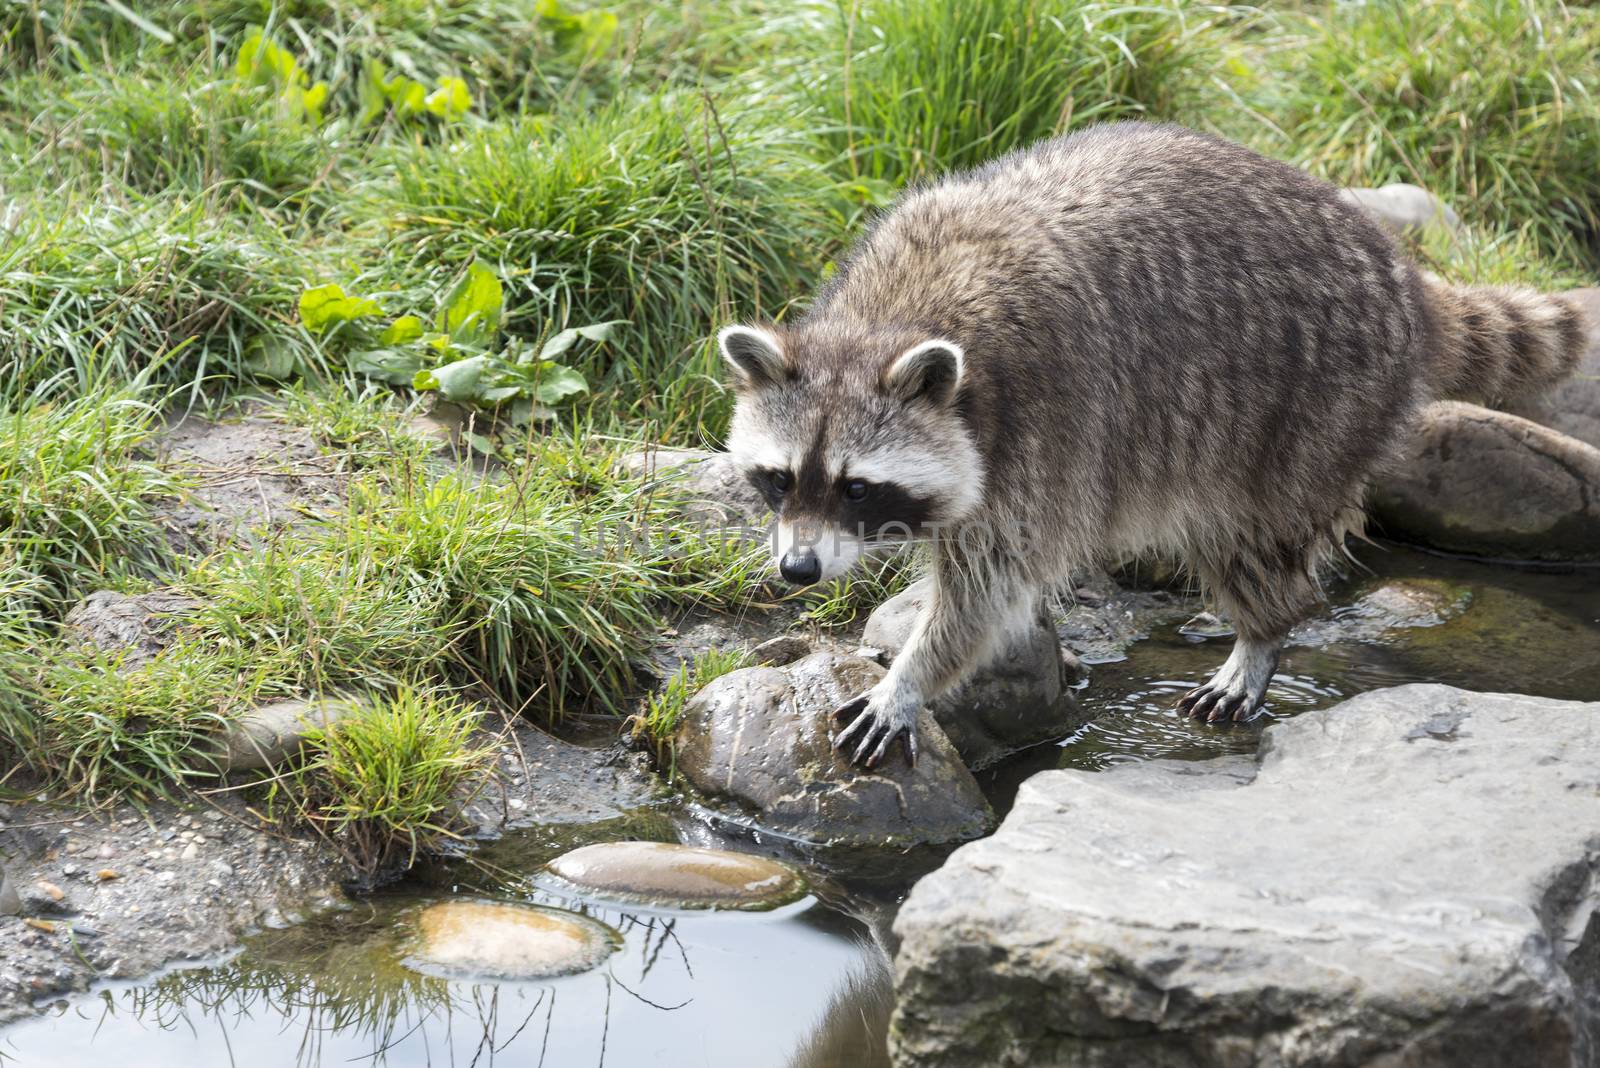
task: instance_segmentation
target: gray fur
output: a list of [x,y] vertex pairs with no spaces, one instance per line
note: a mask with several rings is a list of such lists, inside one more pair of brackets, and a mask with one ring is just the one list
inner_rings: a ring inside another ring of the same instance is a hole
[[[772,330],[785,373],[741,386],[729,447],[759,478],[762,465],[790,464],[797,485],[772,499],[783,519],[801,518],[846,540],[828,567],[845,567],[879,538],[877,529],[852,530],[840,489],[860,467],[892,478],[882,497],[919,516],[914,533],[930,541],[936,592],[908,646],[876,690],[845,709],[841,743],[872,764],[901,733],[909,744],[916,708],[952,684],[991,647],[1009,617],[1025,618],[1041,593],[1078,568],[1115,555],[1164,550],[1185,558],[1233,621],[1242,644],[1217,677],[1185,698],[1184,711],[1211,718],[1247,718],[1260,706],[1281,639],[1317,603],[1317,565],[1360,523],[1366,481],[1392,455],[1421,403],[1446,396],[1498,400],[1553,382],[1576,366],[1585,330],[1579,309],[1560,298],[1513,290],[1451,288],[1412,267],[1386,233],[1324,182],[1231,144],[1166,125],[1110,124],[1039,144],[905,195],[870,231],[800,321]],[[889,371],[903,355],[933,339],[960,350],[955,387],[907,397]]]

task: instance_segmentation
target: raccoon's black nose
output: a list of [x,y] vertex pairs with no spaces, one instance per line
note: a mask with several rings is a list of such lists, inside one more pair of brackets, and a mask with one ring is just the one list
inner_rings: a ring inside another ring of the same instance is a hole
[[784,579],[796,585],[808,585],[816,583],[821,577],[821,563],[814,551],[789,551],[780,559],[779,570]]

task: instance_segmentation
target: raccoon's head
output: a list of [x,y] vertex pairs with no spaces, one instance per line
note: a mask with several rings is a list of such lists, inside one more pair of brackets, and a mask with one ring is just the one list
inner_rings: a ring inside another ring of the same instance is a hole
[[974,510],[983,494],[983,465],[974,439],[956,405],[965,381],[963,348],[950,340],[895,331],[882,332],[802,325],[794,328],[730,326],[719,332],[720,351],[730,366],[737,397],[729,438],[730,453],[778,516],[772,539],[774,561],[784,578],[801,586],[841,576],[870,549],[927,535],[934,527],[956,523]]

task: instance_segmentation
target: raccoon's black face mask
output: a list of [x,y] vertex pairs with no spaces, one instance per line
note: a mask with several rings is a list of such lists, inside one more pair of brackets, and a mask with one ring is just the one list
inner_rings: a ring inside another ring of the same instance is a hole
[[735,326],[718,336],[738,394],[729,442],[731,453],[777,517],[771,542],[775,564],[787,580],[802,584],[837,578],[872,549],[927,535],[940,525],[956,522],[975,506],[982,493],[982,468],[970,434],[954,405],[962,380],[964,354],[959,346],[941,339],[927,339],[886,349],[859,341],[852,346],[806,337],[805,332]]

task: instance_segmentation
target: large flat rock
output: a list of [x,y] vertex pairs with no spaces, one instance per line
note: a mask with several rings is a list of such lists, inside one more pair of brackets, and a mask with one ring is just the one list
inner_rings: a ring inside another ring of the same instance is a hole
[[1200,763],[1155,762],[1100,772],[1047,771],[1025,782],[1015,807],[994,837],[965,846],[915,887],[898,918],[896,1062],[903,1065],[1160,1066],[1574,1066],[1600,1061],[1600,705],[1411,685],[1369,694],[1268,728],[1260,755]]

